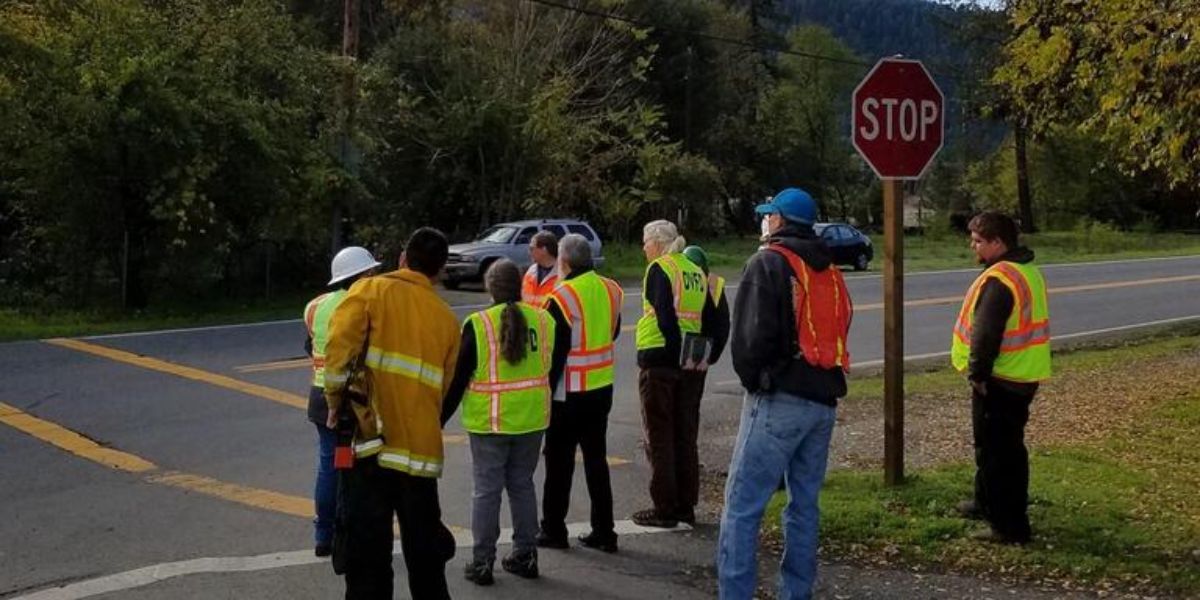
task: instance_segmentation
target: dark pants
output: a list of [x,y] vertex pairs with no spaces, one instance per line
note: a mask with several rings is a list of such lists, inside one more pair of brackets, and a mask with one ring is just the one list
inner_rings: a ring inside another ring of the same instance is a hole
[[640,370],[639,387],[645,431],[647,439],[646,449],[651,468],[650,494],[656,513],[670,515],[694,510],[698,500],[699,470],[697,443],[700,404],[705,382],[705,373],[678,369],[657,367]]
[[436,479],[414,476],[378,466],[373,458],[357,460],[353,469],[340,472],[345,481],[345,518],[348,531],[346,573],[346,600],[368,599],[391,600],[393,596],[392,552],[393,548],[392,515],[396,514],[400,527],[401,545],[409,580],[409,590],[414,600],[440,600],[450,598],[445,577],[445,563],[454,556],[455,542],[452,534],[441,522]]
[[1017,393],[1006,389],[994,381],[988,381],[986,397],[972,391],[973,427],[976,467],[975,486],[976,504],[996,532],[1019,541],[1028,541],[1031,531],[1027,512],[1029,473],[1028,453],[1024,443],[1024,429],[1029,417],[1029,408],[1034,395]]
[[541,529],[547,535],[558,538],[565,538],[567,534],[565,520],[569,507],[570,493],[575,465],[575,453],[578,446],[582,453],[587,486],[591,502],[591,525],[593,534],[600,536],[614,536],[613,505],[606,441],[608,418],[612,405],[613,388],[611,386],[588,392],[567,393],[565,401],[552,401],[550,425],[545,435],[545,477]]

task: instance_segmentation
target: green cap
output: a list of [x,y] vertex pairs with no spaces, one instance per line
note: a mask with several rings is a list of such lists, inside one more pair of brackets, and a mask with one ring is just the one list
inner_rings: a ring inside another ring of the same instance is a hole
[[693,245],[687,247],[683,250],[683,254],[691,261],[702,269],[706,275],[709,271],[708,258],[706,253],[701,247]]

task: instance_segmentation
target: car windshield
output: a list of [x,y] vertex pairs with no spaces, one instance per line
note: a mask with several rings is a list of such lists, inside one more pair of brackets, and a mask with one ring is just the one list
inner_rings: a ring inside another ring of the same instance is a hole
[[824,231],[830,226],[827,224],[817,224],[813,226],[815,232],[818,236],[823,235]]
[[478,237],[476,241],[482,242],[503,244],[509,242],[517,230],[515,227],[497,226],[486,230]]

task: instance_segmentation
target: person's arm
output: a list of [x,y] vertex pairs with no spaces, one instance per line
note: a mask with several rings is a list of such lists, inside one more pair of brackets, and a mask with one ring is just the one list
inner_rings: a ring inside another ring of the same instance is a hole
[[772,385],[769,376],[772,366],[783,360],[791,359],[791,354],[782,343],[781,332],[792,330],[779,320],[783,310],[781,303],[781,294],[790,291],[788,287],[774,284],[767,262],[769,252],[763,251],[758,253],[749,260],[738,288],[733,314],[731,352],[734,368],[743,386],[750,392],[769,391]]
[[995,278],[990,278],[984,283],[974,309],[969,363],[968,368],[968,377],[972,382],[983,383],[991,376],[995,361],[999,354],[1007,321],[1014,307],[1014,296],[1005,285]]
[[325,394],[331,422],[335,420],[349,376],[349,371],[358,359],[368,335],[370,320],[365,292],[369,280],[361,280],[353,285],[331,317],[329,328],[329,339],[326,345]]
[[549,376],[552,392],[556,389],[564,372],[568,354],[571,348],[571,324],[566,318],[557,301],[552,300],[545,306],[555,324],[553,350]]
[[471,378],[477,368],[476,344],[474,328],[468,320],[463,326],[460,341],[454,375],[448,387],[442,403],[441,424],[444,427],[460,405]]
[[668,356],[679,357],[681,350],[682,336],[674,306],[674,294],[670,281],[665,272],[659,265],[651,265],[648,269],[646,280],[645,299],[653,307],[658,326],[665,340],[664,350]]
[[730,313],[727,294],[723,293],[719,301],[714,304],[711,300],[711,296],[705,307],[705,335],[711,339],[712,345],[709,361],[710,365],[715,364],[721,356],[727,344],[730,331]]

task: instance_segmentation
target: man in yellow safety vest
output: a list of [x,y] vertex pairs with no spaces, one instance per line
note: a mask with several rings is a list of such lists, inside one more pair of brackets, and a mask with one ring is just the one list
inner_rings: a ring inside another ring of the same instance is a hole
[[569,547],[565,520],[568,511],[576,448],[581,449],[588,491],[591,501],[591,532],[578,538],[584,546],[612,553],[617,551],[617,536],[614,528],[612,491],[607,459],[607,423],[613,400],[614,364],[614,344],[620,332],[623,291],[615,281],[600,276],[594,271],[591,249],[586,239],[578,234],[567,234],[559,243],[559,266],[562,282],[547,301],[546,308],[555,322],[556,337],[550,378],[555,391],[545,443],[545,474],[542,520],[536,543],[541,547],[564,549]]
[[958,509],[965,517],[986,520],[991,526],[972,535],[978,540],[1022,545],[1030,540],[1031,530],[1027,512],[1029,476],[1028,452],[1024,444],[1024,429],[1029,417],[1029,408],[1040,383],[1051,375],[1049,320],[1045,282],[1030,249],[1018,245],[1018,231],[1014,220],[998,212],[983,212],[969,222],[972,249],[985,268],[968,290],[953,329],[951,355],[954,368],[966,373],[972,389],[972,416],[976,464],[974,499],[959,503]]
[[315,554],[321,557],[331,555],[336,507],[336,474],[333,463],[336,432],[327,426],[328,413],[324,392],[325,355],[332,315],[353,283],[374,273],[380,264],[365,248],[353,246],[343,249],[336,254],[331,264],[331,279],[328,284],[336,288],[318,296],[308,303],[304,312],[304,322],[308,335],[305,348],[312,361],[313,370],[307,410],[307,416],[317,429],[319,445],[317,474],[314,488],[315,520]]

